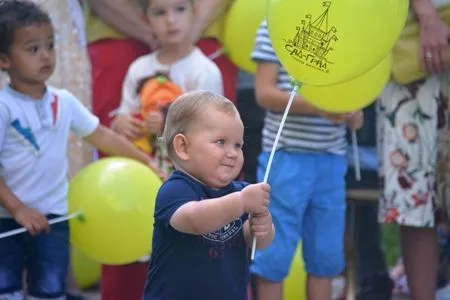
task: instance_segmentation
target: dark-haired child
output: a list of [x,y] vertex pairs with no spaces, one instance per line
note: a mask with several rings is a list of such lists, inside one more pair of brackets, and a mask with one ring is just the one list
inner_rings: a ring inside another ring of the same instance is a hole
[[0,299],[10,300],[23,299],[22,284],[23,269],[27,269],[27,277],[28,299],[65,299],[65,282],[68,268],[69,248],[69,231],[67,222],[57,223],[49,227],[48,219],[67,214],[67,143],[70,130],[103,151],[112,155],[127,156],[148,164],[149,157],[136,150],[133,145],[110,130],[99,125],[99,121],[70,92],[47,86],[46,82],[55,68],[54,33],[49,16],[31,1],[7,0],[0,0],[0,69],[8,73],[11,83],[0,92],[0,233],[23,227],[27,229],[27,233],[0,239]]

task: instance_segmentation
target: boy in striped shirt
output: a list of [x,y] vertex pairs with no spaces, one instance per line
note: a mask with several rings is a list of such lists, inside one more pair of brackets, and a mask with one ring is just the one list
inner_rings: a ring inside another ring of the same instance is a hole
[[[258,300],[282,300],[282,282],[288,274],[291,262],[299,241],[302,240],[303,256],[308,277],[307,284],[308,299],[331,299],[331,279],[341,273],[345,266],[343,244],[346,205],[345,200],[345,175],[347,171],[346,151],[347,147],[346,136],[346,128],[359,129],[364,121],[362,111],[346,114],[331,114],[320,111],[297,95],[283,129],[270,173],[269,182],[272,187],[270,209],[277,232],[273,244],[266,249],[257,253],[250,270],[256,277]],[[272,46],[267,29],[267,23],[263,22],[258,30],[252,58],[258,65],[256,76],[256,98],[259,105],[267,110],[262,135],[262,152],[259,157],[258,179],[262,180],[266,169],[270,152],[292,88],[289,75],[282,67]]]

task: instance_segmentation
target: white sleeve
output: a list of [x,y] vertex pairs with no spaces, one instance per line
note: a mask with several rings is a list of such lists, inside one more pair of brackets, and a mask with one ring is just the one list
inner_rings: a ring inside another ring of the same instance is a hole
[[208,68],[203,71],[196,79],[194,83],[190,87],[189,91],[198,90],[205,90],[219,95],[223,95],[223,82],[221,73],[218,67],[214,64]]
[[139,111],[140,104],[137,98],[136,92],[137,88],[137,82],[135,78],[133,70],[133,63],[128,70],[122,86],[122,96],[120,105],[115,114],[128,114]]
[[0,152],[3,148],[3,145],[4,139],[6,135],[7,129],[9,125],[10,121],[10,115],[7,106],[2,103],[0,103]]
[[99,119],[88,110],[74,95],[67,91],[64,91],[64,99],[66,102],[71,115],[70,124],[70,128],[76,135],[81,137],[85,137],[91,134],[98,128],[99,124]]

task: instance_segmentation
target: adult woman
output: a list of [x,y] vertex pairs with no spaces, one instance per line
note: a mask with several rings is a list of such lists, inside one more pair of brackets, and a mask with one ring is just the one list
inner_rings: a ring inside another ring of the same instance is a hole
[[448,117],[449,62],[445,55],[450,35],[450,28],[440,19],[437,8],[450,2],[446,0],[433,1],[427,0],[410,0],[411,7],[419,22],[420,34],[420,57],[421,65],[428,75],[423,79],[404,85],[391,82],[380,97],[380,119],[381,129],[379,139],[382,156],[381,174],[384,184],[383,195],[380,202],[380,221],[389,223],[394,221],[400,225],[400,234],[403,258],[413,300],[426,300],[435,298],[438,248],[436,230],[435,206],[437,197],[442,199],[448,194],[445,181],[450,173],[448,156],[449,156],[448,142],[450,130]]

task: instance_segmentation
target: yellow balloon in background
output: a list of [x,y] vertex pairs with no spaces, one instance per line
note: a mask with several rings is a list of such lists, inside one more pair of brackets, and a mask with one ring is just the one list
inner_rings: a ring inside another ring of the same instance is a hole
[[96,284],[100,281],[101,273],[101,267],[99,263],[94,261],[86,256],[81,251],[74,247],[73,246],[71,254],[71,261],[74,274],[77,283],[80,288],[83,289],[91,287]]
[[328,1],[268,0],[268,29],[276,53],[281,63],[290,75],[303,84],[324,86],[336,84],[356,78],[374,67],[390,52],[404,27],[408,12],[408,0],[332,0]]
[[326,86],[320,86],[302,85],[298,92],[304,99],[323,111],[338,113],[354,112],[367,106],[376,100],[377,96],[381,93],[390,78],[392,62],[392,57],[390,53],[384,60],[365,74],[350,81],[334,85]]
[[92,259],[103,264],[117,265],[130,263],[150,253],[153,229],[154,209],[156,196],[161,183],[159,177],[148,167],[136,161],[126,158],[105,158],[91,164],[79,172],[72,180],[69,187],[69,209],[70,213],[81,211],[83,217],[70,220],[71,241],[79,250]]
[[215,39],[221,40],[221,38],[223,30],[224,17],[222,15],[221,17],[209,26],[206,30],[203,35],[203,37],[212,38],[217,38]]
[[284,282],[283,292],[284,294],[284,299],[289,300],[306,300],[306,274],[304,269],[304,265],[303,261],[302,256],[301,246],[299,246],[295,254],[294,258],[292,262],[290,271],[288,276]]
[[251,73],[255,73],[257,66],[251,59],[251,55],[254,46],[257,29],[265,18],[266,14],[266,0],[235,0],[232,5],[225,18],[224,31],[222,37],[222,41],[228,55],[235,65],[236,64],[239,68]]

